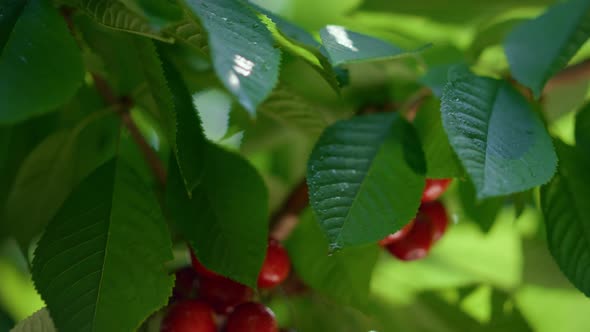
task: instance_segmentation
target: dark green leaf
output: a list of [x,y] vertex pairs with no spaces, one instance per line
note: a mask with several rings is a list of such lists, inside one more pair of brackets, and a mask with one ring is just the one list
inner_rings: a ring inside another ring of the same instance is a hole
[[394,59],[406,55],[410,55],[418,51],[408,52],[388,42],[366,35],[350,31],[340,26],[332,25],[328,25],[319,32],[323,43],[323,46],[331,62],[332,66],[336,66],[353,63]]
[[196,21],[190,19],[186,19],[182,21],[169,27],[165,31],[165,33],[170,35],[176,39],[183,42],[188,45],[201,54],[206,55],[208,51],[207,37],[203,29]]
[[420,78],[420,82],[432,89],[433,94],[439,98],[442,96],[442,91],[448,80],[447,76],[449,71],[453,66],[465,63],[465,54],[454,45],[437,45],[424,52],[423,58],[428,67],[426,73]]
[[301,217],[298,225],[287,241],[286,245],[296,273],[305,283],[315,290],[345,305],[364,306],[368,300],[372,272],[377,260],[380,249],[375,243],[363,247],[346,249],[328,256],[328,243],[311,211],[307,210]]
[[0,51],[3,49],[11,33],[13,27],[17,21],[26,3],[25,1],[17,0],[4,0],[0,9]]
[[566,65],[590,36],[590,3],[586,0],[572,0],[555,5],[548,9],[543,15],[517,26],[506,39],[504,46],[507,58],[510,64],[512,74],[519,82],[532,89],[536,97],[540,96],[547,81]]
[[9,331],[15,324],[13,320],[2,310],[0,310],[0,331],[5,332],[5,331]]
[[308,165],[308,181],[310,193],[310,202],[329,241],[331,249],[371,243],[401,228],[415,216],[424,184],[425,163],[417,135],[412,127],[396,113],[391,113],[357,117],[337,122],[325,130],[312,152]]
[[200,21],[207,31],[211,56],[216,73],[227,89],[235,95],[242,106],[252,114],[254,114],[258,106],[269,94],[277,83],[280,63],[280,51],[274,47],[272,35],[262,23],[252,10],[241,2],[233,0],[192,0],[187,2],[187,6]]
[[10,330],[10,332],[57,332],[52,319],[47,309],[43,308],[33,314],[27,318],[19,322],[15,327]]
[[[0,55],[0,98],[2,105],[0,112],[0,123],[15,123],[51,111],[71,98],[83,81],[84,73],[80,51],[70,33],[63,19],[47,0],[32,0],[27,2],[20,16],[14,25]],[[3,25],[8,21],[2,20]]]
[[172,42],[172,39],[163,36],[158,29],[150,25],[149,21],[140,14],[127,7],[119,0],[80,0],[80,7],[91,17],[100,24],[113,29],[127,32],[167,42]]
[[181,7],[176,2],[172,0],[119,0],[129,8],[147,19],[150,25],[157,29],[164,27],[173,22],[181,20],[183,16],[183,12]]
[[114,146],[108,144],[105,135],[116,133],[117,124],[111,116],[105,117],[108,113],[104,111],[91,114],[72,129],[54,133],[41,142],[27,157],[23,162],[17,174],[5,204],[3,217],[0,223],[1,227],[18,239],[21,244],[27,245],[31,239],[41,233],[46,224],[51,220],[76,184],[94,169],[114,155]]
[[541,205],[547,230],[547,240],[550,252],[562,271],[569,280],[575,286],[587,296],[590,296],[590,207],[588,203],[590,199],[590,174],[588,170],[590,166],[590,159],[587,152],[580,149],[569,146],[557,140],[556,147],[560,161],[557,174],[549,183],[541,187]]
[[169,86],[174,107],[172,117],[175,118],[173,129],[171,133],[174,137],[172,143],[187,192],[190,194],[201,180],[205,169],[206,146],[207,142],[203,133],[201,122],[194,105],[193,100],[183,81],[179,74],[170,62],[165,60],[163,63],[164,74],[169,85],[162,88],[167,90]]
[[576,115],[575,132],[576,144],[581,151],[587,151],[584,153],[590,153],[590,102],[583,107],[583,109]]
[[473,183],[467,181],[459,182],[459,194],[461,199],[461,203],[463,211],[467,217],[478,225],[482,231],[487,233],[492,227],[504,203],[504,197],[496,197],[479,200],[476,197],[476,192]]
[[475,185],[479,199],[488,197],[505,195],[526,190],[547,182],[555,172],[557,161],[550,138],[541,121],[534,113],[524,97],[515,90],[507,82],[476,76],[463,67],[455,67],[450,72],[449,81],[444,90],[442,100],[442,112],[443,124],[452,146]]
[[428,178],[444,178],[457,177],[461,176],[463,172],[459,161],[453,150],[443,129],[440,111],[440,103],[436,100],[432,98],[421,106],[414,121],[415,126],[423,148],[426,160],[427,170],[426,174]]
[[188,197],[181,183],[177,167],[172,162],[167,197],[167,206],[178,228],[194,249],[197,257],[207,268],[251,287],[256,287],[257,276],[265,256],[268,232],[268,195],[263,181],[254,168],[242,158],[215,145],[209,144],[206,151],[207,162],[204,177],[192,194],[192,199]]
[[134,331],[152,312],[166,304],[173,284],[173,277],[167,275],[164,264],[172,258],[171,242],[155,195],[135,170],[128,166],[127,156],[122,155],[117,159],[109,162],[99,168],[77,187],[48,226],[36,249],[32,272],[36,286],[49,309],[59,331]]

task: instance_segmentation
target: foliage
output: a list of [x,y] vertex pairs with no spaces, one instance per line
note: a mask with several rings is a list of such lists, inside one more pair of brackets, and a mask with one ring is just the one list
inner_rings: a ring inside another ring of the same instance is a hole
[[[588,323],[586,296],[590,296],[590,179],[585,171],[590,164],[590,108],[588,88],[590,9],[589,1],[500,0],[486,1],[289,0],[278,2],[267,0],[8,0],[0,2],[0,280],[0,327],[16,326],[13,331],[153,331],[172,293],[174,269],[188,264],[187,245],[207,269],[254,288],[269,242],[290,219],[294,228],[281,235],[293,263],[292,283],[304,282],[308,290],[293,293],[289,286],[257,294],[274,309],[282,328],[294,327],[304,331],[348,330],[411,331],[552,331],[540,308],[546,295],[560,308],[576,307],[568,324],[574,329]],[[377,241],[409,224],[419,209],[426,179],[456,179],[443,198],[454,223],[427,259],[406,264],[381,256]],[[31,278],[46,307],[23,320],[28,307],[13,300],[15,290],[30,288]],[[556,310],[554,319],[566,321],[567,313]]]

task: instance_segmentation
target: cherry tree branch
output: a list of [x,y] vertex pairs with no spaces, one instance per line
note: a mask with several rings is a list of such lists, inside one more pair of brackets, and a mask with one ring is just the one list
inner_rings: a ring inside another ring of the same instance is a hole
[[[109,106],[113,106],[120,117],[122,122],[129,132],[132,138],[140,150],[146,162],[149,166],[154,176],[162,188],[166,183],[166,171],[161,161],[156,153],[146,141],[136,124],[131,117],[129,113],[134,104],[132,99],[127,96],[118,96],[106,80],[98,74],[91,73],[95,87],[105,103]],[[61,6],[60,11],[73,37],[78,41],[72,19],[73,9],[65,6]]]

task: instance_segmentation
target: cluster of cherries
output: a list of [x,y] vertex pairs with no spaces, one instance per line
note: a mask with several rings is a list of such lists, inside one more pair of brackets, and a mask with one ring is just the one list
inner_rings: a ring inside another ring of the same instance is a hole
[[444,192],[453,179],[427,179],[426,184],[421,201],[422,202],[416,217],[400,230],[379,241],[379,244],[394,256],[401,260],[407,261],[420,259],[426,256],[431,248],[441,237],[446,231],[448,224],[448,218],[445,207],[441,202],[437,200]]
[[[176,271],[176,282],[169,308],[162,324],[161,332],[215,332],[219,330],[226,332],[278,332],[279,328],[273,312],[263,304],[253,301],[254,293],[252,289],[209,270],[201,264],[191,250],[192,266]],[[265,260],[259,274],[257,283],[259,289],[271,289],[282,283],[290,274],[291,264],[287,252],[278,241],[270,238]]]

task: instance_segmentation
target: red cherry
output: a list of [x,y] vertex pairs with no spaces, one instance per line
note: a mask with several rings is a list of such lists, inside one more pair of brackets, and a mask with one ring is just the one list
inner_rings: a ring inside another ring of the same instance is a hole
[[383,239],[379,241],[379,245],[383,247],[384,247],[392,243],[400,240],[405,237],[409,233],[413,226],[415,220],[411,220],[409,223],[395,233],[389,235]]
[[216,332],[216,327],[213,309],[207,304],[201,301],[191,300],[184,300],[171,306],[166,316],[163,321],[161,328],[161,332]]
[[432,201],[434,202],[423,203],[419,209],[419,213],[429,218],[429,219],[433,226],[434,232],[433,237],[433,241],[437,241],[445,232],[447,228],[448,224],[448,218],[445,207],[441,202],[437,201]]
[[249,302],[240,305],[228,316],[225,332],[279,332],[278,325],[275,319],[274,313],[268,308],[260,303]]
[[291,266],[290,260],[287,252],[277,240],[270,239],[268,245],[266,257],[258,277],[258,287],[264,289],[272,288],[280,284],[288,277]]
[[193,297],[198,282],[197,277],[198,277],[195,271],[192,267],[185,267],[180,269],[175,272],[175,285],[173,289],[173,293],[171,301],[174,301]]
[[209,278],[205,277],[200,280],[200,286],[199,295],[202,299],[211,304],[215,311],[221,314],[225,314],[231,311],[234,307],[251,299],[253,295],[253,290],[242,284],[233,281],[227,278],[216,276],[218,277]]
[[424,218],[420,213],[414,220],[414,224],[407,236],[400,240],[386,246],[387,250],[393,255],[401,260],[407,261],[421,259],[427,255],[433,243],[433,237],[434,229],[433,225],[428,218]]
[[439,198],[446,190],[452,181],[452,179],[427,179],[425,189],[424,189],[421,201],[424,202],[428,202],[433,201]]
[[208,269],[203,265],[202,264],[195,255],[193,251],[189,248],[191,256],[192,265],[195,271],[202,277],[214,278],[215,277],[221,277],[220,275]]

